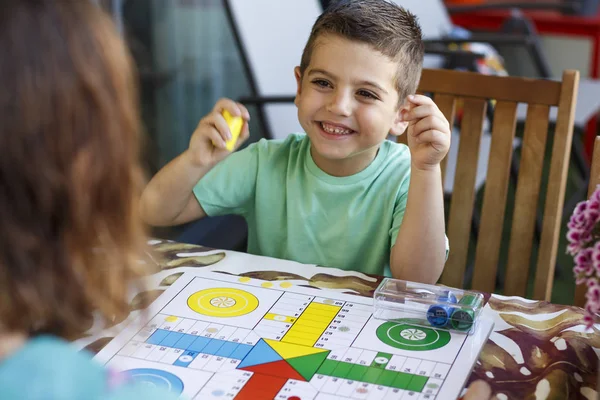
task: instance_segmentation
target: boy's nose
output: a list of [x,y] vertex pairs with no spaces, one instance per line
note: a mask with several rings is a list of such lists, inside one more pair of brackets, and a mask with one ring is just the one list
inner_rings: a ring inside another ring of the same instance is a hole
[[352,99],[351,95],[342,91],[337,91],[332,94],[327,107],[327,111],[334,114],[344,116],[349,116],[351,113],[351,109]]

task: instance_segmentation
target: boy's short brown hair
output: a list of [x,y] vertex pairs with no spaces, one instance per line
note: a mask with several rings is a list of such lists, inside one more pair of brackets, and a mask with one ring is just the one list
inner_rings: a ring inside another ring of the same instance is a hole
[[89,0],[2,0],[0,7],[0,77],[3,89],[0,93],[0,243],[0,330],[34,335],[45,333],[68,338],[76,337],[91,326],[95,316],[110,323],[129,314],[128,296],[131,280],[143,274],[139,260],[145,237],[137,210],[137,200],[143,180],[138,158],[139,154],[140,124],[135,76],[130,57],[110,18]]
[[406,96],[415,92],[420,78],[422,67],[424,52],[421,29],[415,16],[408,11],[397,5],[385,0],[339,0],[332,3],[319,17],[314,24],[301,58],[300,71],[302,76],[310,62],[311,56],[316,42],[319,37],[328,34],[337,35],[350,40],[366,43],[398,63],[398,69],[395,81],[396,88],[402,103]]

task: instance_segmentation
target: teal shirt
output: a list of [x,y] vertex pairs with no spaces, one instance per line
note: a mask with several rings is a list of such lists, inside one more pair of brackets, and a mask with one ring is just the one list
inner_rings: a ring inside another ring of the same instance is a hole
[[101,365],[92,360],[92,355],[85,351],[79,351],[63,340],[49,336],[30,339],[23,347],[5,359],[0,360],[0,399],[7,400],[19,399],[36,400],[94,400],[98,399],[117,400],[157,400],[162,399],[167,400],[176,399],[171,394],[123,379],[115,379],[115,374],[111,373]]
[[194,188],[194,194],[208,216],[235,214],[243,216],[248,224],[248,253],[374,274],[389,275],[390,249],[394,244],[405,212],[410,174],[410,153],[408,147],[387,140],[383,142],[376,157],[366,169],[352,176],[336,177],[326,174],[315,164],[310,153],[310,141],[306,135],[294,134],[283,140],[262,140],[227,157],[202,178]]

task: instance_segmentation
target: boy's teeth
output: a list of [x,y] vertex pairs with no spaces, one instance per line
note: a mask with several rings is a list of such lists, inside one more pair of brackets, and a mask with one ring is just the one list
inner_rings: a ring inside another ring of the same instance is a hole
[[321,123],[322,127],[327,133],[334,134],[339,134],[343,135],[345,134],[349,134],[353,131],[352,130],[336,127],[323,123]]

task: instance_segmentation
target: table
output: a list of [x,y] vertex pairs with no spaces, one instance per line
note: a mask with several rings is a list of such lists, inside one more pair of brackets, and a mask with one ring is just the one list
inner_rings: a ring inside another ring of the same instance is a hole
[[[585,37],[592,40],[592,55],[590,65],[590,78],[600,78],[600,8],[599,13],[594,16],[565,15],[555,11],[522,10],[522,13],[532,21],[538,33]],[[453,14],[451,17],[454,24],[470,30],[498,31],[506,19],[510,17],[511,10],[485,10]],[[585,145],[588,155],[591,155],[594,139],[597,133],[597,118],[589,119],[586,132]]]
[[[499,400],[512,399],[536,398],[595,398],[600,342],[600,324],[591,332],[584,332],[583,322],[583,309],[571,306],[563,306],[520,298],[487,294],[484,314],[495,321],[495,328],[483,350],[470,379],[485,379],[492,387]],[[383,277],[280,260],[168,241],[155,240],[150,242],[153,249],[147,262],[151,273],[148,277],[147,290],[134,296],[131,302],[132,310],[130,318],[134,318],[139,312],[143,297],[150,300],[155,299],[187,270],[198,268],[213,271],[223,271],[219,263],[227,257],[231,260],[235,259],[237,267],[223,272],[242,276],[273,281],[283,280],[300,282],[316,288],[331,289],[360,296],[371,296]],[[99,351],[127,324],[127,321],[116,321],[114,326],[94,334],[88,334],[75,341],[75,345],[95,353]]]

